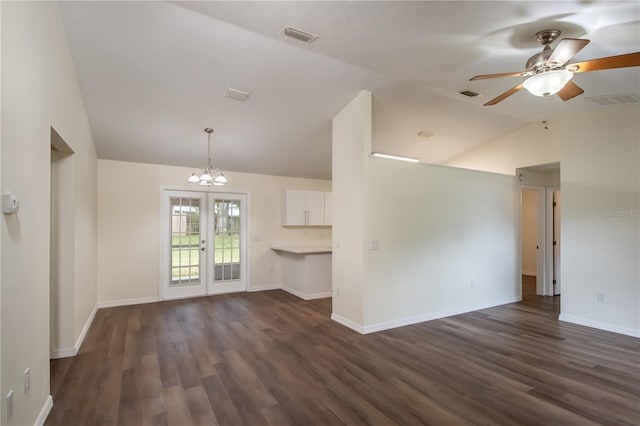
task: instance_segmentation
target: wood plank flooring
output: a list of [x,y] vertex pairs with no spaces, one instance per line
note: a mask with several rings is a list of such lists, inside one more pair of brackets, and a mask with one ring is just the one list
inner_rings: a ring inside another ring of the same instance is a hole
[[51,361],[51,386],[54,404],[46,425],[247,425],[472,425],[640,425],[640,340],[556,321],[553,312],[536,306],[535,299],[364,336],[358,334],[330,320],[331,300],[303,301],[280,290],[218,296],[99,310],[77,357]]

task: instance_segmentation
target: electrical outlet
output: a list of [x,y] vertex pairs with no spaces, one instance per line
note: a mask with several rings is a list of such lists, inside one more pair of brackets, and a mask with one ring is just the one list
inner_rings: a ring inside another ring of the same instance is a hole
[[340,296],[340,289],[338,286],[336,289],[336,296]]
[[473,289],[475,285],[473,280],[470,280],[470,288],[471,288]]
[[370,240],[370,251],[379,251],[380,249],[380,241],[378,240]]
[[606,293],[602,292],[598,292],[597,295],[597,302],[600,303],[606,303]]
[[6,419],[9,420],[13,417],[13,408],[14,410],[13,403],[13,392],[11,389],[8,394],[7,394],[5,398],[6,402],[5,407],[6,415]]
[[24,393],[27,394],[29,393],[30,389],[30,368],[27,368],[24,373]]

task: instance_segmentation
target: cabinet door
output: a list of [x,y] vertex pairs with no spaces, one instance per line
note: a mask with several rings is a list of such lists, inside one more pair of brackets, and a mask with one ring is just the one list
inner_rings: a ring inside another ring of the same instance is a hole
[[307,197],[306,191],[294,190],[288,190],[284,192],[283,213],[283,225],[290,226],[302,226],[306,225],[306,221],[307,215],[306,211]]
[[312,226],[325,225],[325,220],[324,216],[325,212],[324,202],[324,192],[314,191],[309,191],[306,193],[307,197],[307,225]]
[[324,195],[324,225],[331,226],[332,224],[332,193],[330,192],[325,192]]

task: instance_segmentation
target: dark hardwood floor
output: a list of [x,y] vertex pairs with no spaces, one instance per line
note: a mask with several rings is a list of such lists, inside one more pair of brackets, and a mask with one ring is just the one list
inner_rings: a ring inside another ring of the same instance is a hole
[[536,294],[536,277],[534,276],[522,275],[522,300],[521,304],[537,309],[541,313],[546,313],[557,319],[560,312],[560,304],[561,296],[540,296]]
[[99,310],[77,357],[51,361],[51,386],[54,404],[46,425],[279,425],[457,425],[472,424],[495,425],[638,425],[640,421],[640,340],[557,321],[553,314],[527,301],[362,336],[330,320],[331,299],[304,301],[279,290],[264,292],[227,295]]

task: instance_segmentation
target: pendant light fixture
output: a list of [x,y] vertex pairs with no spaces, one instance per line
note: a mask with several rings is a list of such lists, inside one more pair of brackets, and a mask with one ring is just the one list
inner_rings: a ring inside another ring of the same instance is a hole
[[202,186],[211,186],[212,184],[218,186],[223,186],[227,185],[227,180],[226,178],[220,169],[213,169],[211,158],[211,134],[215,131],[211,128],[205,128],[204,130],[208,136],[208,158],[207,167],[203,171],[203,172],[199,177],[194,171],[188,179],[188,182]]

